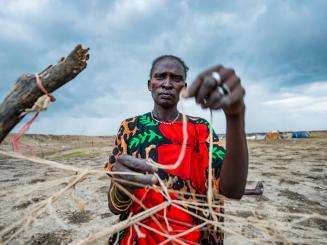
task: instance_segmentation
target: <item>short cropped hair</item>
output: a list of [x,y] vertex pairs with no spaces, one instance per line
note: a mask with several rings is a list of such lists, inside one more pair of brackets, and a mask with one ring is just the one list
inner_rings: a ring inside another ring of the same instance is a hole
[[182,59],[176,56],[172,55],[163,55],[158,57],[153,60],[150,72],[150,80],[152,77],[155,65],[160,61],[164,59],[172,59],[176,60],[183,66],[185,74],[185,78],[187,77],[187,73],[189,69],[188,67]]

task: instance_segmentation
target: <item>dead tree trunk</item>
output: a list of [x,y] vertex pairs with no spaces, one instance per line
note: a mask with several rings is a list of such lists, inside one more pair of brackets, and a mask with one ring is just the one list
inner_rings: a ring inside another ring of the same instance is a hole
[[[0,105],[0,144],[17,123],[19,123],[23,117],[20,116],[25,109],[32,108],[37,99],[43,95],[43,92],[37,87],[35,75],[28,74],[24,74],[18,78],[12,90]],[[87,64],[86,62],[89,58],[88,49],[83,49],[81,45],[77,45],[73,51],[65,58],[63,58],[55,65],[51,65],[39,74],[42,84],[49,93],[54,91],[76,77],[80,72],[86,68]]]

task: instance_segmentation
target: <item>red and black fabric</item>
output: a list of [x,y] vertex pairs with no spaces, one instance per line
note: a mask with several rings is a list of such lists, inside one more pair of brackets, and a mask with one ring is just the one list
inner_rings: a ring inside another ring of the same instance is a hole
[[[176,162],[181,150],[183,138],[182,121],[175,122],[170,124],[160,123],[152,119],[150,112],[146,114],[122,121],[122,123],[115,141],[115,146],[106,168],[110,168],[115,162],[117,157],[122,154],[128,154],[140,158],[145,158],[149,157],[163,165],[170,165]],[[178,190],[191,193],[206,194],[209,146],[209,124],[206,120],[199,118],[188,117],[187,127],[188,137],[185,156],[180,165],[175,170],[159,170],[159,176],[167,186],[169,190]],[[164,211],[157,212],[155,216],[160,223],[160,227],[150,218],[143,220],[143,224],[164,233],[172,235],[176,235],[197,225],[199,221],[194,219],[191,215],[173,206],[168,206],[165,211],[170,224],[168,228],[164,217]],[[143,227],[139,226],[140,230],[146,237],[140,239],[132,226],[119,233],[119,244],[157,244],[167,239],[157,233]],[[200,243],[215,244],[223,243],[223,233],[215,231],[215,234],[209,234],[209,231],[205,232],[196,230],[179,238],[184,242],[190,244]],[[133,193],[136,198],[140,199],[147,208],[153,207],[163,202],[165,198],[158,192],[149,188],[139,188]],[[219,191],[219,173],[224,158],[225,152],[216,134],[214,132],[213,163],[215,188]],[[125,219],[131,211],[134,214],[143,211],[142,207],[134,202],[126,213],[121,214],[121,219]],[[171,193],[170,195],[172,199],[178,198],[177,194]],[[113,244],[117,238],[117,234],[110,239]],[[196,197],[183,195],[183,199]]]

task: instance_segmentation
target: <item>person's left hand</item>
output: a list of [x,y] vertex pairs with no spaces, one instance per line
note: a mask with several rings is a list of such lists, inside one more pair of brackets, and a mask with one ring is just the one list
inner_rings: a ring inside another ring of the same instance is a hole
[[198,75],[189,88],[187,93],[187,97],[195,97],[196,103],[200,104],[202,108],[209,108],[214,110],[223,109],[227,117],[237,115],[243,112],[245,108],[243,98],[245,94],[245,90],[242,86],[239,78],[233,69],[223,67],[222,65],[218,65],[206,70]]

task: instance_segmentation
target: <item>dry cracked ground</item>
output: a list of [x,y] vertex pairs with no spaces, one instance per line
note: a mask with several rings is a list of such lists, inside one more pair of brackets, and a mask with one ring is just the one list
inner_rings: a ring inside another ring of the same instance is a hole
[[[248,140],[250,160],[248,187],[253,187],[257,181],[263,181],[265,187],[263,196],[246,196],[240,202],[234,201],[227,205],[226,213],[242,218],[239,224],[244,235],[254,238],[262,238],[263,234],[244,224],[242,229],[242,222],[255,218],[262,221],[271,220],[271,236],[279,236],[273,232],[282,224],[282,237],[294,238],[305,243],[323,244],[327,242],[327,220],[319,217],[327,217],[327,132],[316,132],[308,139],[296,139],[269,141],[261,140]],[[109,186],[109,179],[105,176],[101,177],[91,176],[86,178],[73,189],[67,191],[38,215],[32,213],[30,225],[24,226],[20,225],[15,226],[0,239],[9,244],[66,244],[77,239],[84,238],[112,224],[118,218],[108,211],[106,194]],[[27,215],[39,203],[65,187],[77,174],[73,172],[60,170],[53,167],[8,157],[0,155],[0,233]],[[113,145],[113,137],[26,135],[22,141],[25,154],[33,154],[39,157],[70,165],[84,168],[101,170],[106,161]],[[237,235],[226,235],[226,244],[243,243],[249,243]],[[11,151],[10,136],[0,146],[0,150]],[[305,219],[305,215],[316,213],[316,219]],[[303,219],[295,218],[291,214],[303,213]],[[106,244],[107,238],[105,237],[97,241],[98,244]],[[16,230],[21,232],[13,236]]]

